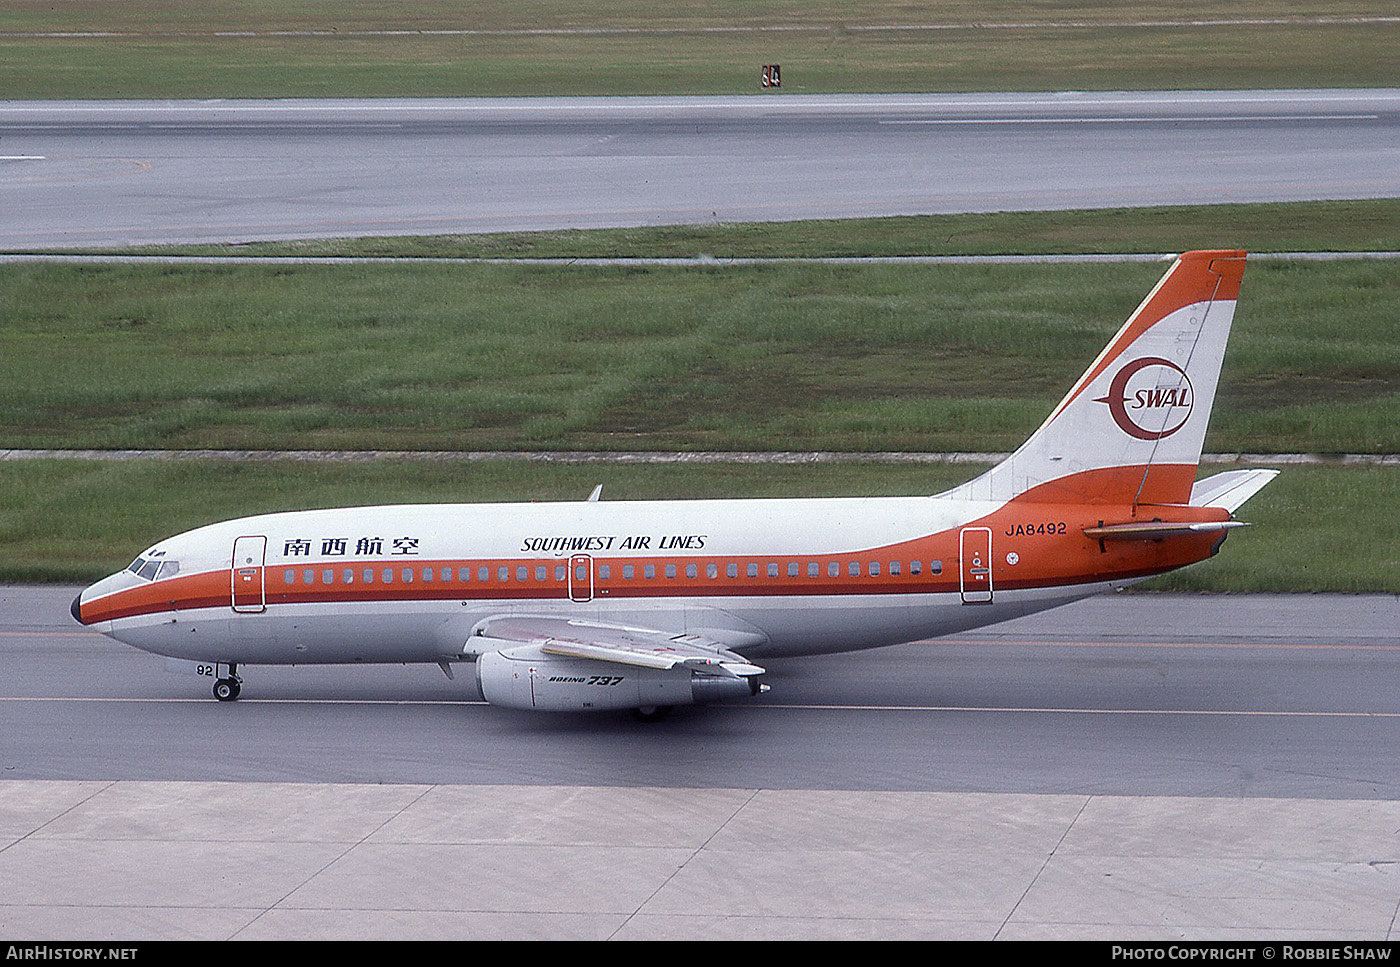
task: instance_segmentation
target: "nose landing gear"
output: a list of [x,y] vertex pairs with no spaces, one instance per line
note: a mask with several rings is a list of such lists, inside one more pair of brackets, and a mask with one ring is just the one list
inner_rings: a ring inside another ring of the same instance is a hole
[[237,700],[241,692],[241,679],[237,674],[237,665],[232,663],[228,666],[229,670],[228,676],[217,680],[213,687],[213,695],[218,701],[228,702]]

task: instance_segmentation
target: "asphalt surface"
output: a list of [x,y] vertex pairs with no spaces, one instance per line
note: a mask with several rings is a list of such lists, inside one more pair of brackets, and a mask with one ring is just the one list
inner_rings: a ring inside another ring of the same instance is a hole
[[1388,197],[1400,194],[1400,89],[1373,90],[822,96],[683,98],[141,102],[7,102],[0,105],[0,184],[6,199],[0,249],[365,235],[420,234],[1001,210]]
[[754,701],[679,710],[662,724],[642,726],[623,714],[549,715],[513,712],[479,704],[469,665],[451,682],[434,666],[248,667],[241,701],[217,704],[203,680],[166,673],[163,661],[75,626],[67,611],[75,588],[0,589],[0,774],[7,779],[152,779],[956,791],[1130,795],[1400,798],[1400,689],[1400,599],[1393,596],[1108,596],[946,641],[770,663],[771,693]]

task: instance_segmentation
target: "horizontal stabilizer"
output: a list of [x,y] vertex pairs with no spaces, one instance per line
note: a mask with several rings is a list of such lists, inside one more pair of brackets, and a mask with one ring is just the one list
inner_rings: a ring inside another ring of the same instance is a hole
[[1280,471],[1270,469],[1249,469],[1224,472],[1196,481],[1192,487],[1189,504],[1198,507],[1222,507],[1232,513],[1271,481]]

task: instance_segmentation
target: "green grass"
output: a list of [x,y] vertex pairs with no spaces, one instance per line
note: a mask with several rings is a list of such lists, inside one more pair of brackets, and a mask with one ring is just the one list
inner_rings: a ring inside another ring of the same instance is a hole
[[[1009,4],[875,0],[855,6],[822,0],[722,1],[680,0],[661,9],[633,0],[575,4],[544,0],[443,5],[424,0],[176,3],[165,0],[90,0],[55,4],[42,0],[12,0],[0,8],[0,82],[0,98],[123,97],[483,96],[487,95],[757,93],[760,65],[782,63],[785,92],[1052,90],[1379,86],[1392,84],[1400,64],[1400,23],[1344,23],[1344,17],[1393,15],[1392,6],[1375,0],[1253,0],[1224,7],[1193,0],[1157,10],[1126,2],[1036,2]],[[501,30],[495,34],[363,36],[356,30]],[[959,30],[867,30],[862,26],[960,24]],[[111,31],[126,36],[38,37],[53,31]],[[510,31],[600,29],[605,33],[509,33]],[[329,31],[323,36],[270,36],[285,30]],[[1178,21],[1178,26],[1127,27],[1141,20]],[[1188,22],[1223,19],[1274,21],[1225,25]],[[1024,24],[1015,30],[984,27],[988,22]],[[256,36],[215,36],[219,32],[254,31]]]
[[[111,462],[44,460],[0,463],[0,581],[90,581],[124,566],[138,551],[164,537],[217,520],[271,511],[381,503],[583,499],[597,483],[605,484],[604,500],[922,494],[940,491],[979,474],[981,466],[817,465],[582,465],[503,462],[308,464],[289,463]],[[1256,526],[1232,533],[1218,557],[1143,585],[1147,590],[1400,592],[1400,517],[1377,509],[1394,507],[1400,496],[1400,475],[1392,468],[1297,467],[1285,471],[1238,513]]]
[[[20,265],[0,267],[0,445],[12,447],[446,449],[1010,450],[1031,432],[1156,281],[1161,264],[1045,266],[771,266],[709,269],[398,265],[216,267]],[[1400,452],[1400,274],[1394,261],[1355,260],[1329,263],[1255,262],[1248,271],[1207,448],[1216,451]]]
[[1213,0],[1177,0],[1159,16],[1144,14],[1141,4],[1120,0],[1026,0],[989,5],[985,0],[869,0],[857,6],[846,0],[674,0],[662,7],[633,0],[595,0],[583,5],[574,0],[475,0],[470,4],[448,4],[425,0],[205,0],[197,5],[174,0],[9,0],[0,11],[0,31],[81,31],[158,32],[226,30],[253,31],[332,29],[342,32],[393,29],[438,30],[460,28],[491,30],[609,27],[657,30],[816,25],[834,29],[853,24],[975,24],[1009,22],[1039,25],[1069,22],[1098,25],[1144,20],[1198,20],[1229,18],[1293,19],[1312,16],[1354,17],[1389,13],[1373,0],[1250,0],[1230,5],[1227,13]]
[[1207,248],[1241,248],[1254,252],[1339,251],[1400,251],[1400,199],[1015,212],[618,229],[569,230],[465,235],[328,239],[290,242],[133,247],[125,252],[202,255],[484,258],[757,258],[1132,253],[1164,253]]

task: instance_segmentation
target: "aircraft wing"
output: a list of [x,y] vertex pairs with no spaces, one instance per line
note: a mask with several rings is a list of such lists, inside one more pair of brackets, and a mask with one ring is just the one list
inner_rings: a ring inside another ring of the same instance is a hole
[[764,669],[749,662],[717,641],[701,636],[555,616],[505,615],[484,620],[475,626],[464,651],[476,654],[533,644],[547,654],[596,660],[659,669],[670,669],[680,666],[719,676],[739,678],[762,674]]

